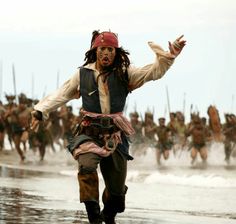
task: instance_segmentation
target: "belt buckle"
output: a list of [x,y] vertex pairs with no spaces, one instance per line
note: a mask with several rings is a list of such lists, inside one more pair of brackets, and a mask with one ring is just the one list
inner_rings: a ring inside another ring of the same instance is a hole
[[100,119],[100,123],[103,129],[104,128],[109,128],[111,124],[111,118],[107,117],[103,117],[101,118]]

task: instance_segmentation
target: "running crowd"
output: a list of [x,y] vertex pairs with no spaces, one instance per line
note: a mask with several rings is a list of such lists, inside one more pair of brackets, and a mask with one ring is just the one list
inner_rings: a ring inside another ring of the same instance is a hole
[[[190,113],[191,120],[188,124],[183,113],[179,111],[170,113],[168,124],[164,117],[160,117],[157,124],[154,120],[154,114],[150,112],[145,112],[144,117],[136,111],[129,114],[130,121],[136,132],[130,140],[132,155],[141,155],[149,147],[155,148],[157,164],[160,165],[162,159],[168,160],[171,149],[175,154],[184,150],[190,151],[193,166],[199,153],[203,164],[206,164],[208,155],[208,148],[212,142],[220,142],[224,145],[225,161],[230,164],[230,159],[233,155],[234,147],[236,143],[236,116],[233,114],[225,114],[225,122],[221,123],[217,107],[210,105],[207,110],[208,117],[201,117],[199,113]],[[37,132],[33,132],[30,128],[31,113],[34,105],[39,101],[30,99],[23,93],[17,96],[11,95],[5,95],[7,103],[3,105],[0,101],[0,151],[4,150],[4,140],[8,139],[12,150],[16,149],[22,162],[25,160],[28,148],[35,151],[39,150],[40,160],[44,159],[46,148],[49,147],[56,152],[55,145],[56,143],[61,149],[65,149],[83,117],[79,112],[78,115],[74,114],[71,106],[64,105],[54,112],[50,113],[49,119],[41,123]]]
[[216,107],[211,105],[209,106],[207,112],[209,118],[201,117],[199,113],[190,113],[190,123],[185,123],[185,117],[182,112],[178,111],[169,113],[169,120],[168,124],[163,116],[158,119],[158,124],[154,123],[153,114],[154,113],[146,112],[143,120],[141,116],[136,111],[130,114],[130,121],[136,132],[134,136],[132,136],[132,143],[131,147],[134,154],[143,153],[143,149],[150,147],[156,148],[156,154],[157,164],[161,165],[161,158],[167,160],[169,157],[170,150],[173,150],[174,155],[178,152],[181,154],[183,150],[189,151],[192,159],[190,164],[195,165],[197,156],[199,154],[202,160],[203,165],[207,165],[208,149],[213,142],[221,142],[224,146],[225,160],[228,165],[230,163],[230,159],[235,153],[233,152],[236,141],[236,116],[233,114],[225,114],[225,123],[222,124],[220,120],[219,113]]

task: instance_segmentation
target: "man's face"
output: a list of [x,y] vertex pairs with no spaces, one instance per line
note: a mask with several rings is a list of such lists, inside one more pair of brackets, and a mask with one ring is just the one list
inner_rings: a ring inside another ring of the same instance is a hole
[[102,46],[98,46],[100,47],[97,47],[97,62],[102,69],[103,67],[103,69],[108,67],[112,65],[114,61],[116,54],[116,50],[115,48],[110,46],[106,47]]
[[161,126],[165,126],[165,120],[161,119],[159,121],[159,125]]
[[138,121],[138,117],[136,116],[131,116],[131,122],[137,122]]

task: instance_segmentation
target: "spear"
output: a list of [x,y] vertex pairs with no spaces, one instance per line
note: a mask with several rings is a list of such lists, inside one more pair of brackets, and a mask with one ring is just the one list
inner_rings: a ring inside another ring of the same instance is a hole
[[183,105],[183,115],[185,115],[185,111],[186,101],[186,93],[184,92]]
[[234,107],[234,95],[232,95],[231,109],[232,114],[233,113]]
[[137,105],[135,100],[134,107],[134,112],[138,111],[137,110]]
[[169,95],[168,88],[166,85],[166,89],[167,101],[167,106],[169,114],[169,116],[171,111],[170,106],[170,102]]
[[18,105],[18,99],[16,87],[16,82],[15,73],[15,69],[14,64],[12,64],[12,69],[13,77],[13,81],[14,93],[16,98],[16,102]]
[[192,114],[193,104],[191,104],[190,107],[190,114]]
[[46,95],[47,89],[47,85],[46,87],[45,85],[42,97],[43,99]]
[[32,72],[32,99],[34,99],[34,74]]
[[164,110],[164,117],[166,118],[167,109],[167,105],[165,105]]
[[60,73],[58,69],[57,74],[57,90],[59,87],[59,83]]

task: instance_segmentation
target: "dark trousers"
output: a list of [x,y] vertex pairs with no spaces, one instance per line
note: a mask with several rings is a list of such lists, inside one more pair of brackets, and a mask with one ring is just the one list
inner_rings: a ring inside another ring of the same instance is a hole
[[117,149],[113,154],[108,157],[102,157],[96,154],[92,153],[81,154],[78,159],[79,167],[78,178],[80,189],[80,201],[85,202],[92,201],[99,202],[99,182],[98,180],[97,169],[99,163],[100,165],[101,172],[105,183],[105,187],[102,198],[104,205],[104,210],[113,210],[110,212],[123,212],[125,208],[125,194],[127,190],[125,183],[127,172],[127,160]]

